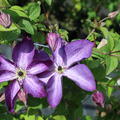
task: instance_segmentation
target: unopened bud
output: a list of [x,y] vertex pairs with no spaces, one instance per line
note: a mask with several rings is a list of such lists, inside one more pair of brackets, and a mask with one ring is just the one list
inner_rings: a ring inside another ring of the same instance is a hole
[[1,25],[6,28],[9,28],[11,25],[12,24],[10,15],[8,14],[6,14],[2,12],[0,12],[0,25]]
[[27,99],[26,101],[27,97],[26,99],[26,93],[21,89],[18,93],[18,99],[23,102],[26,107],[27,104]]
[[104,107],[104,96],[102,92],[98,91],[92,94],[92,99],[96,105],[101,106],[99,107]]
[[52,33],[48,33],[47,38],[47,42],[49,45],[52,51],[55,51],[56,48],[58,43],[58,39],[60,39],[60,38],[59,34],[54,33],[50,32]]
[[108,16],[109,18],[113,18],[117,16],[119,12],[120,11],[115,11],[108,14]]

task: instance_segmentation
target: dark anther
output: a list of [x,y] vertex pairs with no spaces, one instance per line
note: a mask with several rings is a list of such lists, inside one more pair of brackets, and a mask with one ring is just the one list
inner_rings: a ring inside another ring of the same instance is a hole
[[19,76],[23,76],[24,73],[21,71],[19,71],[18,74]]
[[61,71],[62,69],[62,67],[60,66],[58,66],[58,71]]

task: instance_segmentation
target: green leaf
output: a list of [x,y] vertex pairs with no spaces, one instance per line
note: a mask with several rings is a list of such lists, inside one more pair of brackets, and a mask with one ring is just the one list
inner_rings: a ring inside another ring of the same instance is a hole
[[52,118],[55,120],[66,120],[65,116],[61,115],[57,115]]
[[3,7],[9,7],[10,5],[7,0],[0,0],[0,5],[1,9]]
[[19,24],[21,28],[22,29],[26,31],[28,33],[32,34],[33,35],[34,34],[34,30],[32,24],[27,20],[24,19],[20,21]]
[[114,39],[115,45],[113,51],[117,51],[120,50],[120,35],[116,33],[111,33],[111,34]]
[[37,19],[39,17],[41,9],[40,10],[40,5],[38,3],[35,3],[31,4],[28,10],[29,16],[30,19],[33,20]]
[[92,56],[96,58],[103,59],[105,58],[105,55],[101,53],[105,52],[101,50],[96,48],[93,48],[92,55]]
[[114,70],[115,70],[118,65],[118,58],[114,56],[106,56],[106,74],[108,75],[109,74]]
[[80,116],[82,116],[82,108],[80,107],[76,109],[74,113],[74,120],[80,119]]
[[12,24],[10,27],[11,28],[6,28],[1,25],[0,26],[0,31],[10,31],[17,30],[18,29],[16,25],[13,23]]
[[[114,89],[112,86],[115,85],[116,81],[114,80],[115,81],[111,80],[110,80],[108,84],[107,92],[107,96],[110,97]],[[110,87],[109,88],[109,86],[110,86]]]
[[10,44],[10,42],[12,42],[17,39],[21,32],[22,31],[18,29],[13,31],[9,31],[5,32],[7,31],[3,32],[5,31],[0,32],[0,44]]
[[50,6],[52,4],[52,0],[45,0],[46,3]]
[[35,120],[35,115],[31,115],[27,116],[29,115],[23,115],[23,113],[20,117],[20,119],[29,120]]
[[21,7],[16,5],[14,6],[13,6],[9,9],[16,10],[23,11],[25,10]]
[[39,116],[39,118],[38,116],[36,120],[45,120],[43,118]]
[[91,117],[87,115],[85,118],[87,119],[85,120],[92,120],[92,118]]
[[18,9],[11,8],[8,10],[15,12],[18,16],[28,18],[27,14],[25,12]]
[[68,31],[67,31],[63,29],[59,29],[58,32],[63,39],[68,41]]
[[107,28],[103,27],[100,28],[100,29],[104,35],[106,37],[104,38],[108,40],[108,44],[106,45],[108,45],[108,49],[111,50],[113,50],[114,46],[114,39],[111,34],[112,33],[108,31]]
[[39,32],[35,32],[35,33],[32,37],[33,41],[41,44],[45,44],[45,37],[41,32],[37,33]]
[[8,82],[2,82],[0,85],[0,89],[3,88],[3,87],[8,85]]

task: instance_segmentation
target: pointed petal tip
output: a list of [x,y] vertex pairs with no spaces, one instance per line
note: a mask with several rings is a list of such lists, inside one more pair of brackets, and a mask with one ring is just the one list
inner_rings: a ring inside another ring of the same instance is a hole
[[62,85],[61,76],[60,75],[56,73],[54,76],[52,76],[48,82],[46,89],[47,89],[48,97],[47,95],[47,100],[49,104],[52,108],[54,108],[58,105],[59,105],[60,102],[62,98]]
[[24,40],[20,41],[22,42],[17,43],[15,47],[13,48],[13,52],[12,56],[13,60],[17,65],[18,66],[24,69],[26,69],[28,66],[28,64],[29,66],[32,61],[34,56],[35,50],[34,45],[32,41]]
[[92,73],[88,67],[86,65],[82,64],[78,64],[68,69],[64,72],[64,75],[72,80],[81,88],[87,91],[92,91],[96,90],[96,82]]
[[15,114],[15,113],[14,109],[9,109],[8,111],[13,114]]
[[92,53],[92,48],[94,47],[95,43],[85,39],[81,40],[79,40],[73,41],[69,43],[65,46],[65,51],[67,58],[67,66],[69,66],[76,62],[77,62],[90,57]]
[[90,88],[87,90],[91,92],[96,90],[96,85],[92,85],[91,88]]
[[49,102],[49,104],[51,108],[55,108],[59,105],[57,104],[50,104]]

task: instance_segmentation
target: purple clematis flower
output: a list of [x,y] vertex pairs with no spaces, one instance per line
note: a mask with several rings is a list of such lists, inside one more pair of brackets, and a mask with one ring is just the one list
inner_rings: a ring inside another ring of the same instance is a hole
[[[39,79],[47,83],[46,88],[48,95],[48,103],[49,103],[51,107],[55,107],[60,103],[62,96],[62,76],[68,77],[68,78],[72,80],[81,88],[87,91],[92,91],[96,89],[96,84],[93,76],[91,72],[86,65],[82,64],[79,64],[78,61],[80,61],[91,56],[93,46],[95,44],[87,40],[77,40],[70,43],[64,44],[62,39],[56,34],[56,40],[53,41],[57,41],[57,45],[54,50],[52,54],[53,54],[51,58],[54,64],[54,65],[50,72],[48,72],[44,75],[42,76],[45,76]],[[55,38],[55,33],[54,35],[54,40]],[[50,43],[52,42],[47,42]],[[49,34],[51,34],[50,32]],[[51,45],[50,46],[51,48]],[[45,77],[47,78],[44,78]]]
[[26,94],[30,94],[34,97],[41,98],[46,96],[47,95],[42,82],[40,82],[37,76],[37,74],[41,73],[48,69],[50,64],[50,60],[46,59],[46,55],[47,56],[43,51],[40,51],[40,55],[42,58],[38,60],[37,57],[35,49],[33,43],[31,39],[25,38],[15,46],[13,50],[12,57],[13,61],[8,60],[6,59],[2,56],[0,56],[0,82],[9,81],[11,81],[10,85],[6,88],[5,93],[5,97],[6,103],[10,112],[14,112],[14,105],[16,97],[19,97],[18,94],[21,90],[22,88]]

